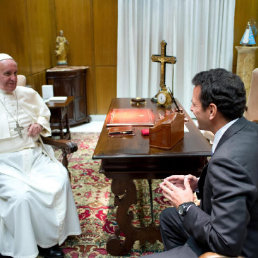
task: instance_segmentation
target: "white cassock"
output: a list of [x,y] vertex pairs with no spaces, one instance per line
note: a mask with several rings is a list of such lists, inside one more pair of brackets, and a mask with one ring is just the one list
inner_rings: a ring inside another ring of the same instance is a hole
[[[27,136],[27,130],[29,125],[33,123],[40,123],[43,127],[42,136],[50,136],[50,127],[49,122],[50,112],[46,105],[37,92],[29,88],[17,86],[16,90],[11,94],[6,94],[1,89],[0,94],[1,101],[0,104],[0,254],[15,257],[36,257],[38,254],[37,244],[43,248],[47,248],[64,242],[68,235],[78,235],[81,233],[79,221],[74,201],[66,168],[54,158],[54,153],[51,147],[38,143],[38,139]],[[15,129],[17,117],[20,125],[24,127],[21,138]],[[16,96],[18,100],[18,114],[17,111],[17,103]]]

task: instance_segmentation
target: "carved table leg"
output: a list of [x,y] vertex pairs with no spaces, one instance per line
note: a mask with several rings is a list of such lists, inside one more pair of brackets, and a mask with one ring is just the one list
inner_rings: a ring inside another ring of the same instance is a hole
[[[137,202],[136,193],[136,188],[133,180],[127,179],[113,179],[111,187],[112,191],[115,195],[115,206],[118,206],[116,215],[116,219],[118,224],[118,228],[115,233],[115,236],[111,237],[107,242],[106,248],[108,253],[112,255],[124,255],[129,253],[132,248],[135,241],[139,239],[141,244],[147,241],[153,243],[157,240],[161,241],[161,237],[160,233],[159,228],[152,223],[152,224],[147,227],[136,228],[132,225],[133,215],[133,211],[127,212],[131,204],[135,204]],[[122,242],[119,238],[120,232],[123,232],[125,236],[125,240]]]

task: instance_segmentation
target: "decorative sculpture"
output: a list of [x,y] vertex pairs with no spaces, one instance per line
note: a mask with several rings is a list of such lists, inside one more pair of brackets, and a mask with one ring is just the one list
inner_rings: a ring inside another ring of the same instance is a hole
[[256,44],[252,29],[250,22],[249,21],[246,27],[246,31],[245,29],[244,35],[243,35],[241,40],[240,43],[242,45],[252,46]]
[[63,30],[60,30],[60,34],[56,39],[56,48],[55,52],[57,57],[57,65],[67,65],[67,56],[68,46],[69,42],[67,40],[63,35]]

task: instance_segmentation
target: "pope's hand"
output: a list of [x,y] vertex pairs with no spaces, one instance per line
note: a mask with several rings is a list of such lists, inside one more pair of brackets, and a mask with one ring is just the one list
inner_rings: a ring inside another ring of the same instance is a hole
[[28,129],[28,136],[34,137],[38,135],[42,130],[42,126],[40,124],[36,123],[32,124],[31,124]]

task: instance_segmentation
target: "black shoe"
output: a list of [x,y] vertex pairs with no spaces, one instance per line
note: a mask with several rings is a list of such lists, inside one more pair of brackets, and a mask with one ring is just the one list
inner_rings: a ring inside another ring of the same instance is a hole
[[0,258],[13,258],[10,256],[5,256],[0,253]]
[[61,248],[57,245],[54,246],[49,248],[42,248],[38,246],[39,254],[40,256],[44,256],[44,258],[63,258],[64,256],[64,254]]

